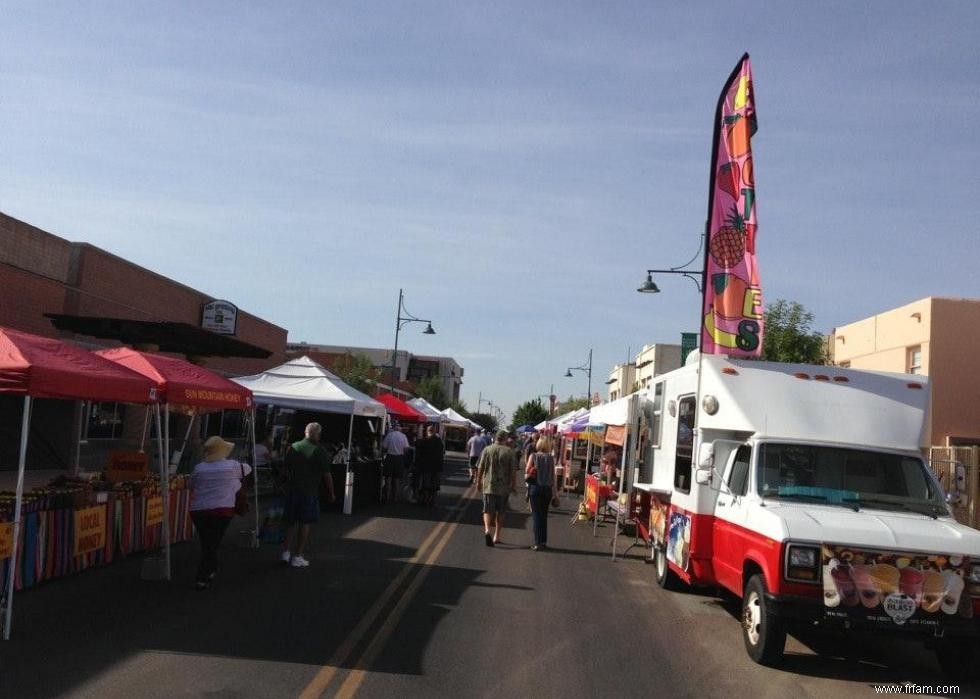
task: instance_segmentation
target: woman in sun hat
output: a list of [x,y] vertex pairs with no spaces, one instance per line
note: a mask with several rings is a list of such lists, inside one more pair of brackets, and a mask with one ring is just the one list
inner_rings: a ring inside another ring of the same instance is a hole
[[202,461],[195,466],[190,478],[190,484],[192,489],[190,506],[191,516],[201,544],[202,554],[196,576],[195,588],[202,591],[209,588],[217,570],[217,552],[224,535],[233,516],[236,493],[242,486],[241,479],[252,471],[250,466],[228,458],[235,445],[216,436],[212,436],[205,441],[203,447],[204,453]]

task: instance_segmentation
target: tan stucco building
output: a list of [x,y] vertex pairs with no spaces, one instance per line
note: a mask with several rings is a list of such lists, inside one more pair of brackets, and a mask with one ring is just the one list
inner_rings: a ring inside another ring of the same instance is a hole
[[672,344],[651,344],[643,347],[632,362],[617,365],[610,371],[609,378],[606,383],[609,387],[609,400],[611,401],[647,387],[655,376],[680,368],[682,349],[680,345]]
[[829,340],[829,350],[835,364],[860,369],[927,375],[931,385],[932,401],[930,434],[932,446],[980,445],[980,299],[956,299],[929,297],[835,329]]

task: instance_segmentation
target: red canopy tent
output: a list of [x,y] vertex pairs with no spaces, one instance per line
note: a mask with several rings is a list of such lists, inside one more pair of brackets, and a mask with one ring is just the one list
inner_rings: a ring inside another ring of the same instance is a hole
[[384,404],[388,413],[401,422],[420,423],[428,421],[426,416],[422,413],[390,393],[387,393],[376,396],[376,400]]
[[170,404],[191,406],[218,410],[222,409],[245,410],[252,407],[252,391],[207,369],[178,358],[142,352],[127,347],[96,351],[95,354],[137,372],[154,381],[160,393],[160,401]]
[[[24,402],[13,527],[13,545],[11,555],[11,573],[8,577],[7,606],[3,631],[3,639],[9,639],[12,616],[12,605],[23,499],[23,488],[32,398],[73,399],[151,404],[157,402],[157,388],[154,382],[139,374],[85,350],[56,340],[6,328],[0,328],[0,392],[24,396]],[[161,461],[161,471],[166,469]],[[156,414],[159,423],[159,410]]]
[[[249,410],[253,409],[252,391],[209,370],[182,359],[125,348],[116,348],[96,351],[95,354],[138,373],[155,382],[165,411],[163,425],[167,464],[171,463],[169,424],[169,406],[173,404],[213,410],[229,409],[236,410]],[[170,540],[168,522],[164,522],[165,577],[170,579]],[[169,469],[162,477],[163,483],[164,511],[169,511]],[[257,544],[258,522],[258,493],[255,487],[254,492],[255,541]],[[252,451],[254,463],[254,415],[251,421],[252,432]]]

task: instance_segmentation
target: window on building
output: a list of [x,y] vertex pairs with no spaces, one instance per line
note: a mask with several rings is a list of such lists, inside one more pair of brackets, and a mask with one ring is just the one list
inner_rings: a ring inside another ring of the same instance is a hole
[[247,412],[238,410],[224,410],[219,413],[211,413],[207,415],[205,420],[201,420],[202,439],[212,436],[217,435],[225,439],[241,439],[247,437],[246,426]]
[[915,346],[907,349],[907,373],[914,374],[922,374],[922,357],[921,346]]
[[111,402],[90,402],[88,406],[88,414],[84,423],[86,427],[84,439],[119,439],[122,435],[126,404]]

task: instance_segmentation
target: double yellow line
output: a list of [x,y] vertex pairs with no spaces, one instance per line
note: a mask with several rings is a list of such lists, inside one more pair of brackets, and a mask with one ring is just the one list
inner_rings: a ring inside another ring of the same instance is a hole
[[470,487],[462,496],[457,506],[457,512],[451,520],[440,521],[354,629],[302,692],[299,699],[314,699],[322,696],[336,677],[344,662],[350,658],[354,650],[362,641],[405,581],[413,572],[418,571],[368,645],[354,663],[341,685],[333,695],[344,698],[353,697],[366,677],[367,670],[384,647],[411,601],[432,569],[432,565],[438,558],[454,533],[470,502],[468,496],[474,488]]

